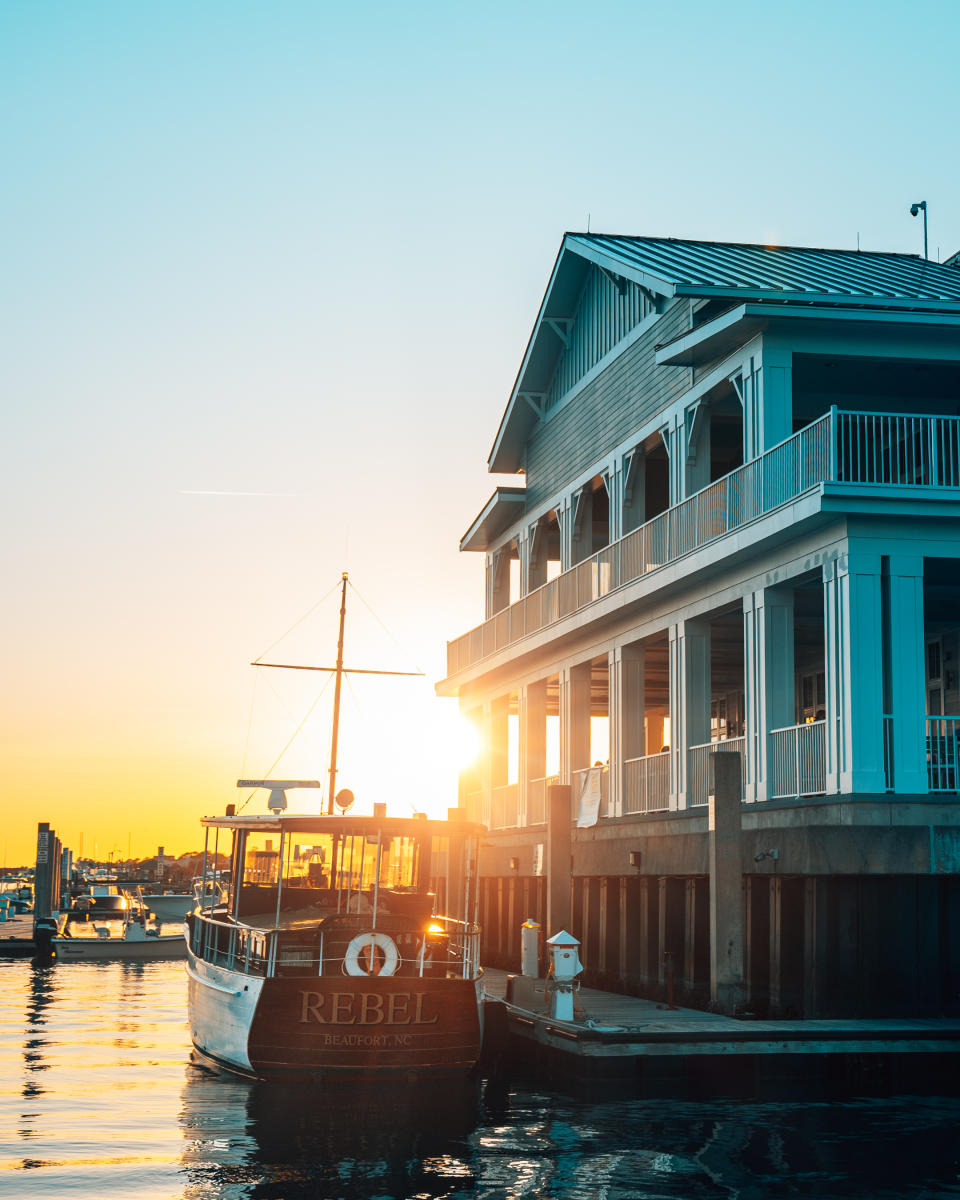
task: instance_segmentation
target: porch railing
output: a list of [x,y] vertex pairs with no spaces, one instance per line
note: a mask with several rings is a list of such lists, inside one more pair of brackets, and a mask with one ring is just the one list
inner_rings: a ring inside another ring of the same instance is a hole
[[519,822],[519,791],[518,784],[514,783],[492,788],[490,827],[494,829],[515,828]]
[[710,756],[721,751],[739,753],[741,765],[741,779],[742,789],[746,777],[745,738],[741,736],[714,741],[688,747],[687,767],[688,771],[687,800],[688,807],[702,806],[708,804],[710,791]]
[[656,753],[624,761],[624,786],[623,815],[668,811],[670,798],[670,751]]
[[926,747],[928,787],[931,792],[960,792],[960,716],[934,716],[926,716]]
[[527,780],[526,805],[526,825],[544,824],[547,820],[547,788],[559,782],[559,776],[554,775],[546,777]]
[[771,730],[769,736],[769,799],[787,798],[823,794],[826,790],[826,763],[825,720]]
[[895,487],[960,488],[960,417],[841,411],[832,409],[796,434],[662,513],[493,616],[482,625],[447,643],[447,672],[451,675],[595,602],[607,594],[673,562],[793,500],[824,481]]

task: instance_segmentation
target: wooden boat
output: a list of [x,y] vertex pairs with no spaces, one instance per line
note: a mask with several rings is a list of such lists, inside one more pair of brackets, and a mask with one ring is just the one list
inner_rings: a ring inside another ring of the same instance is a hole
[[271,1080],[465,1073],[474,1068],[480,1053],[483,990],[477,922],[477,857],[482,826],[461,821],[434,821],[421,814],[405,818],[387,817],[385,804],[373,804],[373,816],[350,815],[353,793],[335,790],[340,684],[343,673],[343,632],[347,576],[343,575],[336,675],[327,813],[309,816],[285,815],[287,788],[320,788],[319,781],[241,780],[237,785],[269,788],[271,816],[224,815],[205,818],[204,874],[230,850],[229,882],[225,899],[210,898],[187,916],[189,1022],[194,1047],[202,1060],[247,1076]]
[[[368,1074],[470,1071],[478,1059],[481,1039],[482,976],[479,966],[479,932],[473,916],[476,907],[475,868],[480,827],[464,823],[388,817],[380,810],[375,816],[228,816],[203,819],[208,832],[231,834],[233,876],[226,903],[195,910],[187,918],[190,1029],[194,1045],[203,1059],[257,1078],[309,1077],[331,1073]],[[435,888],[444,892],[456,915],[439,915],[435,902]]]

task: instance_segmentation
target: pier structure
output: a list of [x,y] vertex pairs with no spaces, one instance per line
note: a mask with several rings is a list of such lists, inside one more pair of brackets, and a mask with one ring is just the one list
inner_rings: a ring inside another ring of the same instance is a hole
[[[459,805],[489,827],[479,878],[487,963],[517,969],[521,923],[528,917],[577,936],[586,984],[659,1000],[796,1019],[960,1016],[960,270],[907,255],[571,234],[565,235],[488,460],[489,471],[517,478],[495,490],[461,540],[461,550],[485,555],[484,621],[448,643],[447,674],[437,691],[454,697],[482,734],[483,753],[461,779]],[[719,758],[738,760],[739,803],[710,810]]]

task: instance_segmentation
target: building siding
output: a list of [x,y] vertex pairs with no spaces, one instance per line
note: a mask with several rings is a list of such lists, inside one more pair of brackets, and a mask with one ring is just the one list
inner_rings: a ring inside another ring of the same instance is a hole
[[689,301],[683,299],[673,302],[661,319],[622,353],[575,397],[540,425],[528,441],[526,461],[528,508],[533,508],[562,490],[564,485],[603,458],[610,450],[659,412],[666,410],[690,385],[689,368],[655,365],[655,347],[685,331],[689,325]]

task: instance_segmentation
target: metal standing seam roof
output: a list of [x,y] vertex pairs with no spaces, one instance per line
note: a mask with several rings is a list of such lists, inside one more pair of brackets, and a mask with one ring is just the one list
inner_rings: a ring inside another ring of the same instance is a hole
[[857,298],[874,303],[910,301],[960,303],[960,279],[955,269],[914,255],[798,247],[688,241],[671,239],[588,234],[568,234],[566,240],[575,253],[578,245],[595,250],[620,261],[626,269],[639,270],[667,284],[675,294],[704,294],[704,289],[732,294],[757,294],[826,297],[848,300]]
[[568,317],[574,292],[582,285],[583,270],[590,261],[609,272],[618,273],[666,297],[683,296],[749,301],[856,307],[865,311],[960,314],[960,273],[956,266],[932,262],[916,255],[868,251],[696,241],[663,238],[567,232],[564,239],[509,400],[488,459],[489,470],[511,472],[519,468],[519,448],[536,418],[520,397],[525,390],[535,395],[544,392],[560,351],[559,339],[548,329],[544,334],[544,321],[554,315]]

